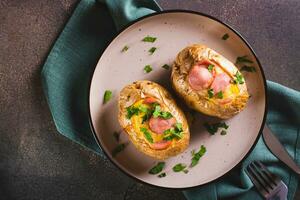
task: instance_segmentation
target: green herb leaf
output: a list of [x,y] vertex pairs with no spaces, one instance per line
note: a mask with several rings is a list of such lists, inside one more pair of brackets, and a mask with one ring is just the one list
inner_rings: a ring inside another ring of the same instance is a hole
[[151,43],[155,42],[157,38],[156,37],[146,36],[145,39],[144,37],[142,41],[147,42],[151,42]]
[[146,65],[144,68],[144,72],[147,73],[149,73],[153,70],[151,66],[150,65]]
[[246,55],[245,56],[237,57],[236,62],[236,64],[245,63],[253,63],[253,61],[249,60]]
[[183,171],[186,175],[189,171],[187,169],[184,169]]
[[173,115],[169,112],[165,112],[163,110],[160,114],[160,116],[164,119],[169,119],[173,117]]
[[121,51],[122,52],[124,52],[128,50],[129,48],[126,44]]
[[177,164],[172,168],[174,172],[179,172],[183,171],[186,167],[186,165],[181,163],[180,163],[178,164]]
[[208,92],[208,97],[211,98],[214,96],[214,92],[213,89],[209,89]]
[[119,142],[120,138],[120,132],[114,131],[113,135],[116,141]]
[[103,101],[104,104],[108,102],[112,97],[112,91],[108,90],[106,90],[104,94]]
[[208,70],[209,72],[213,72],[212,71],[214,67],[214,65],[210,64],[209,63]]
[[145,139],[146,138],[148,142],[153,143],[153,139],[150,132],[149,132],[147,128],[142,127],[141,129],[140,127],[140,132],[141,130],[144,134]]
[[182,127],[182,123],[176,123],[175,126],[176,127],[178,131],[182,131],[183,130]]
[[147,172],[150,174],[156,174],[160,173],[163,169],[165,165],[165,162],[160,162],[158,163]]
[[222,38],[223,40],[227,40],[229,37],[229,33],[228,35],[227,33],[223,35]]
[[154,118],[156,118],[160,116],[161,108],[159,105],[156,105],[153,113]]
[[253,72],[257,72],[256,71],[255,67],[251,66],[247,66],[245,65],[239,70],[242,71]]
[[112,157],[114,157],[118,154],[125,149],[128,144],[129,143],[122,143],[118,145],[113,149],[112,153]]
[[243,76],[238,70],[234,76],[235,76],[233,83],[234,82],[236,84],[243,84],[245,81]]
[[219,128],[221,128],[228,129],[228,125],[224,122],[219,122],[221,123],[216,123],[212,124],[204,123],[204,126],[209,133],[213,135],[217,132]]
[[223,130],[222,130],[220,134],[222,135],[226,135],[227,133],[227,131]]
[[175,126],[175,128],[168,129],[164,131],[164,138],[162,139],[167,140],[171,140],[175,138],[181,139],[183,137],[182,133],[183,134],[182,124],[180,123],[176,123]]
[[198,163],[200,159],[206,152],[206,147],[203,145],[202,144],[198,152],[195,153],[195,152],[191,155],[193,155],[191,163],[191,165],[189,166],[193,167],[198,164]]
[[166,173],[164,172],[158,175],[159,178],[166,177]]
[[140,112],[139,108],[132,106],[130,106],[126,108],[127,112],[127,116],[126,114],[127,119],[132,119],[130,118],[134,115],[138,115]]
[[169,70],[170,66],[167,64],[165,64],[161,67],[167,70]]
[[223,92],[221,91],[217,93],[217,97],[220,99],[223,99]]
[[148,50],[148,51],[150,54],[151,55],[155,52],[157,48],[155,47],[153,47]]
[[148,108],[142,105],[139,105],[138,108],[141,112],[146,113],[148,112]]

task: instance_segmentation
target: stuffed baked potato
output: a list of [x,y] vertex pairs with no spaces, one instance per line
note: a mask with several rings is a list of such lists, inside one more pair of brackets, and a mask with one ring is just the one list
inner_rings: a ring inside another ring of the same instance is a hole
[[244,109],[249,97],[245,81],[242,75],[234,64],[215,51],[203,45],[195,44],[184,49],[178,54],[172,69],[171,80],[173,88],[185,101],[191,108],[208,115],[224,119],[230,118]]
[[145,81],[137,81],[123,88],[120,93],[118,105],[119,109],[118,119],[121,126],[128,134],[131,141],[137,149],[147,155],[157,159],[162,160],[180,153],[188,147],[190,135],[189,129],[185,115],[176,104],[169,93],[161,86],[153,82],[144,80]]

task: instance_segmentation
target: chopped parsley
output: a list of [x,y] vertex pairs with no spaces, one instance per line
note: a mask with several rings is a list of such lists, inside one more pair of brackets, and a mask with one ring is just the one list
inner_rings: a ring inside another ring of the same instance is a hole
[[256,71],[255,67],[251,66],[247,66],[246,65],[242,66],[243,67],[239,70],[241,71],[252,72],[256,72]]
[[227,40],[229,38],[229,34],[227,33],[223,35],[222,38],[223,40]]
[[179,138],[178,139],[182,138],[183,131],[182,124],[180,123],[176,123],[174,128],[168,129],[164,131],[164,138],[162,139],[167,140],[171,140],[175,138]]
[[187,169],[184,169],[183,171],[186,175],[189,171]]
[[214,92],[213,89],[209,89],[208,92],[208,97],[211,98],[214,96]]
[[112,153],[112,157],[114,157],[125,149],[128,144],[129,143],[122,143],[120,144],[113,149]]
[[151,55],[155,52],[157,48],[155,47],[153,47],[148,50],[148,51],[150,54]]
[[221,91],[217,93],[217,97],[220,99],[223,99],[223,92]]
[[227,131],[223,130],[222,130],[220,134],[222,135],[226,135],[227,133]]
[[127,119],[132,119],[130,118],[134,115],[138,115],[140,112],[139,108],[132,106],[130,106],[126,108],[127,112],[127,116],[126,114]]
[[163,169],[165,165],[165,162],[158,162],[157,165],[156,165],[149,170],[148,173],[151,174],[156,174],[160,173]]
[[141,40],[144,42],[151,42],[151,43],[155,42],[157,38],[155,37],[147,36]]
[[144,72],[147,73],[149,73],[153,70],[151,66],[150,65],[146,65],[144,68]]
[[174,172],[180,172],[184,170],[185,170],[186,166],[185,164],[180,163],[178,164],[177,164],[172,168]]
[[220,122],[218,123],[211,124],[205,123],[204,122],[204,126],[208,132],[212,135],[214,135],[218,130],[220,128],[228,129],[229,126],[224,122]]
[[235,76],[235,77],[233,81],[233,83],[238,84],[243,84],[245,81],[243,76],[238,70],[234,76]]
[[208,70],[209,72],[213,72],[212,71],[214,67],[214,65],[210,64],[209,63]]
[[173,115],[169,112],[161,111],[161,107],[159,105],[155,105],[154,112],[153,111],[153,116],[154,118],[161,117],[164,119],[169,119],[173,117]]
[[198,164],[198,163],[200,159],[206,152],[206,147],[203,145],[202,144],[198,152],[195,153],[195,151],[192,151],[192,156],[193,156],[192,158],[190,167],[193,167]]
[[108,102],[112,97],[112,91],[108,90],[106,90],[104,94],[103,101],[104,104]]
[[114,131],[113,135],[116,141],[119,142],[120,138],[120,132],[116,131]]
[[166,177],[166,173],[164,172],[158,175],[159,178]]
[[245,63],[252,63],[254,62],[250,60],[246,57],[248,56],[246,54],[245,56],[237,57],[236,62],[236,64]]
[[146,138],[148,142],[153,143],[153,139],[150,132],[149,132],[147,128],[142,127],[141,129],[140,127],[140,132],[141,130],[144,134],[145,139]]
[[161,67],[167,70],[169,70],[170,66],[167,64],[165,64]]
[[130,48],[126,45],[122,48],[121,52],[124,52],[128,50]]

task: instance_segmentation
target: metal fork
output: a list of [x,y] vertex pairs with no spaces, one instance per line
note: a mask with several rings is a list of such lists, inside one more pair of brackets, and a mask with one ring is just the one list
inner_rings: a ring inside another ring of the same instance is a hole
[[287,198],[288,189],[287,187],[279,177],[272,173],[259,161],[253,161],[247,166],[246,171],[251,180],[258,190],[259,192],[265,199],[270,200],[286,200]]

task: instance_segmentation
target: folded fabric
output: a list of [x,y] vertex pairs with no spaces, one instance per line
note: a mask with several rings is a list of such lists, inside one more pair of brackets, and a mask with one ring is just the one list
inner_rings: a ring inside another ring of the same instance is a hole
[[[46,97],[58,132],[70,139],[95,152],[100,155],[103,155],[101,150],[97,144],[91,131],[89,126],[88,115],[88,106],[87,104],[89,80],[100,56],[106,46],[116,33],[116,30],[121,28],[129,22],[140,17],[161,9],[153,0],[108,0],[104,1],[86,0],[81,0],[77,6],[74,12],[66,26],[58,38],[48,56],[42,71],[42,81]],[[261,138],[254,150],[241,166],[228,174],[227,176],[216,182],[190,190],[183,192],[189,200],[200,199],[207,199],[211,200],[218,199],[259,199],[258,195],[255,191],[248,177],[244,173],[243,168],[252,160],[256,159],[261,160],[269,166],[270,170],[280,175],[289,187],[289,199],[293,199],[294,194],[297,186],[297,180],[296,176],[281,164],[278,161],[267,149]],[[271,128],[277,135],[293,157],[300,163],[299,152],[299,125],[300,116],[297,110],[300,106],[300,96],[298,92],[268,81],[269,97],[269,108],[267,121]]]

